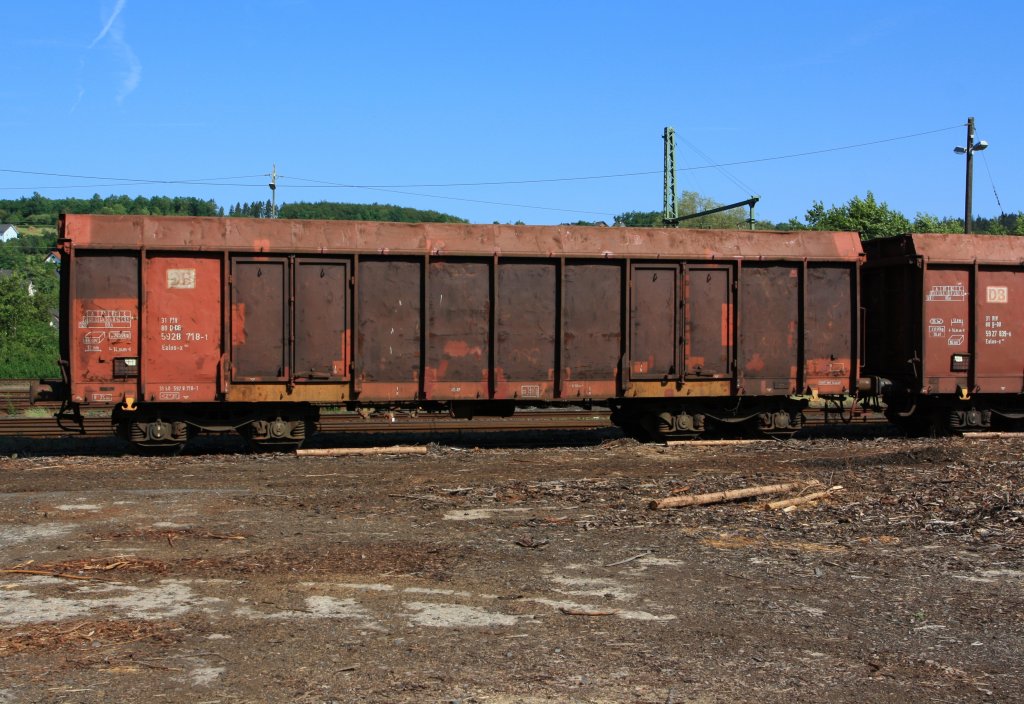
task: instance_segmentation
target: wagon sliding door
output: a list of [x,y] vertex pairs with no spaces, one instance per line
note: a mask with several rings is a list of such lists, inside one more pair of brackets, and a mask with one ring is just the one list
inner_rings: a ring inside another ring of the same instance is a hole
[[857,349],[854,343],[855,333],[856,270],[853,266],[828,263],[810,263],[806,269],[806,292],[804,296],[804,314],[803,353],[804,365],[803,386],[824,394],[839,394],[848,392],[855,387]]
[[618,394],[622,348],[623,281],[626,270],[619,262],[570,261],[564,266],[563,309],[562,389],[560,396],[566,399],[612,397]]
[[349,261],[336,259],[268,257],[264,258],[237,258],[233,260],[231,297],[232,307],[232,382],[335,381],[348,379],[350,370]]
[[688,265],[686,269],[685,286],[685,333],[684,337],[685,371],[687,379],[721,379],[732,377],[733,329],[733,315],[731,270],[727,267]]
[[173,402],[207,402],[216,400],[221,355],[222,285],[222,259],[214,254],[191,254],[184,256],[153,254],[143,259],[146,294],[143,325],[142,368],[146,371],[142,398],[148,401]]
[[679,269],[678,265],[654,264],[635,264],[632,268],[632,289],[630,311],[630,377],[636,379],[660,379],[676,376],[678,367],[679,313],[678,301]]
[[556,262],[507,259],[500,262],[497,275],[494,365],[494,397],[498,399],[549,399],[553,398],[556,357],[558,290]]
[[787,262],[744,264],[740,270],[739,303],[739,340],[738,361],[741,384],[747,395],[786,395],[795,392],[800,352],[798,344],[800,313],[800,266]]
[[349,377],[350,333],[348,296],[349,286],[349,265],[347,261],[324,259],[298,259],[294,267],[295,289],[294,318],[295,326],[293,373],[296,381],[303,382],[343,380]]
[[284,381],[289,378],[288,359],[288,262],[287,258],[262,258],[258,259],[234,259],[232,267],[232,382]]
[[357,288],[356,347],[354,376],[356,388],[364,400],[407,400],[419,396],[421,365],[421,319],[423,288],[423,261],[418,259],[388,256],[379,258],[360,257],[357,267]]
[[424,390],[427,398],[468,399],[487,399],[489,395],[490,326],[491,306],[491,262],[487,260],[434,259],[429,263],[428,278],[426,365],[424,371]]

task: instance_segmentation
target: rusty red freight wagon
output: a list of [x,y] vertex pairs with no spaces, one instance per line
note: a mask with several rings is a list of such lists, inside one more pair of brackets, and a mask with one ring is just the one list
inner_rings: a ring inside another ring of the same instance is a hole
[[861,246],[857,233],[781,232],[480,225],[67,215],[60,222],[62,255],[62,354],[73,408],[110,407],[119,430],[138,445],[178,445],[196,430],[238,430],[258,444],[297,444],[307,435],[324,404],[367,413],[408,409],[476,415],[507,414],[522,406],[593,403],[612,407],[615,420],[633,434],[696,435],[712,424],[752,423],[763,430],[790,432],[800,426],[800,411],[811,398],[847,399],[857,388]]
[[993,426],[1017,427],[1024,415],[1024,238],[986,235],[917,234],[865,242],[864,295],[868,346],[865,357],[865,372],[891,381],[885,393],[888,417],[895,423],[916,432],[932,429],[964,431],[988,428]]

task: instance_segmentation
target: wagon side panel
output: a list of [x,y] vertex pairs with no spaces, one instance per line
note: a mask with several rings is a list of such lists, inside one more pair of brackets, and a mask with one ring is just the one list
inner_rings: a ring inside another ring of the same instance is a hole
[[623,266],[617,263],[575,261],[566,263],[564,276],[563,337],[562,365],[563,369],[562,397],[569,399],[594,398],[609,398],[618,395],[623,342],[622,335],[623,291],[624,282]]
[[368,401],[391,400],[397,401],[417,399],[420,393],[422,328],[423,264],[421,259],[396,257],[363,258],[358,263],[356,312],[356,347],[354,363],[354,377],[360,400]]
[[295,346],[293,370],[297,383],[309,383],[347,380],[349,376],[351,337],[349,296],[350,264],[346,259],[298,259],[295,265]]
[[936,264],[927,266],[924,272],[922,321],[924,328],[923,376],[926,393],[939,394],[955,394],[958,388],[968,389],[970,350],[969,329],[971,318],[971,268],[961,265],[946,265]]
[[836,395],[848,393],[856,388],[858,351],[855,342],[856,326],[856,269],[846,264],[821,264],[811,263],[806,270],[806,280],[804,339],[804,386],[823,395]]
[[1011,394],[1024,393],[1024,271],[1019,267],[994,267],[981,269],[978,274],[977,297],[977,316],[974,325],[977,332],[977,342],[975,346],[975,383],[980,393]]
[[633,264],[630,315],[630,379],[662,380],[679,377],[679,304],[680,270],[678,264],[648,263]]
[[684,351],[686,379],[690,381],[730,379],[733,375],[733,332],[734,306],[732,294],[732,269],[727,266],[706,264],[688,265],[686,273],[684,302],[685,318]]
[[424,371],[424,389],[426,398],[436,400],[487,399],[490,395],[489,383],[491,320],[491,264],[490,260],[462,259],[438,259],[430,261],[428,282],[426,363]]
[[189,257],[162,255],[152,255],[145,259],[146,293],[143,318],[144,342],[141,362],[145,375],[142,398],[152,402],[206,402],[216,400],[221,353],[221,320],[222,262],[220,257],[198,255]]
[[745,263],[740,271],[739,354],[738,366],[745,395],[786,395],[796,391],[798,370],[800,365],[800,267],[791,262]]
[[70,326],[68,355],[72,401],[100,406],[123,402],[127,398],[138,399],[139,291],[139,255],[134,252],[114,252],[79,250],[73,256],[69,278],[70,293],[68,303],[70,318],[65,324]]
[[284,382],[290,379],[289,352],[289,285],[288,259],[282,257],[260,257],[256,258],[236,258],[233,263],[232,276],[233,280],[231,318],[232,348],[232,379],[233,383],[258,382]]
[[495,332],[494,398],[528,402],[533,399],[550,401],[554,396],[557,331],[558,294],[557,280],[558,268],[555,261],[503,260],[498,265]]

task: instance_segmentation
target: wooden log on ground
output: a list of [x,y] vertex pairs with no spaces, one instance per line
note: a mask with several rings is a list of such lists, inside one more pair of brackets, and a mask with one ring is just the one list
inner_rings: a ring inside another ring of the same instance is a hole
[[427,453],[427,446],[391,446],[386,447],[344,448],[323,448],[301,449],[296,450],[296,456],[332,457],[366,455],[401,454],[423,455]]
[[839,488],[833,487],[827,490],[816,492],[792,498],[774,501],[767,504],[768,509],[783,509],[789,507],[796,506],[812,502],[820,499],[828,497]]
[[803,481],[749,487],[741,489],[687,496],[670,497],[650,502],[649,507],[655,510],[685,506],[704,505],[776,493],[780,493],[821,485],[816,479],[809,482]]
[[685,440],[667,440],[664,445],[668,447],[687,446],[734,446],[775,443],[779,441],[772,439],[689,439]]

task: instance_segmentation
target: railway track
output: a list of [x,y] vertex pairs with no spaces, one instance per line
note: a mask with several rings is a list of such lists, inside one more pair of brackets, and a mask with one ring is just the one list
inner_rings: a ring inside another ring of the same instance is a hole
[[[22,416],[6,417],[0,416],[0,436],[32,438],[46,438],[83,435],[79,430],[63,430],[57,423],[55,418],[51,416],[39,417],[30,417]],[[93,437],[111,436],[113,433],[109,417],[87,417],[84,421],[84,435]],[[64,424],[70,429],[70,424]]]
[[[550,410],[524,411],[509,417],[485,417],[462,419],[439,415],[398,416],[393,419],[385,417],[364,418],[356,414],[326,414],[321,416],[318,433],[399,433],[473,431],[584,430],[611,427],[609,413],[603,409],[590,411],[557,409]],[[0,416],[0,436],[29,438],[86,437],[113,436],[113,430],[108,417],[92,416],[84,418],[84,433],[67,423],[61,428],[54,417]],[[867,413],[840,424],[833,415],[831,424],[850,426],[881,425],[886,422],[882,415]],[[824,427],[828,422],[822,413],[807,413],[806,427]]]
[[[386,418],[364,418],[356,414],[322,415],[319,425],[319,433],[356,432],[434,432],[457,431],[517,431],[539,429],[581,430],[607,427],[611,425],[608,412],[603,411],[560,410],[526,411],[510,417],[462,419],[443,416],[426,416]],[[75,429],[67,430],[60,428],[53,417],[0,416],[0,436],[35,438],[45,438],[83,435]],[[84,435],[91,437],[109,436],[113,434],[109,417],[85,417]]]

